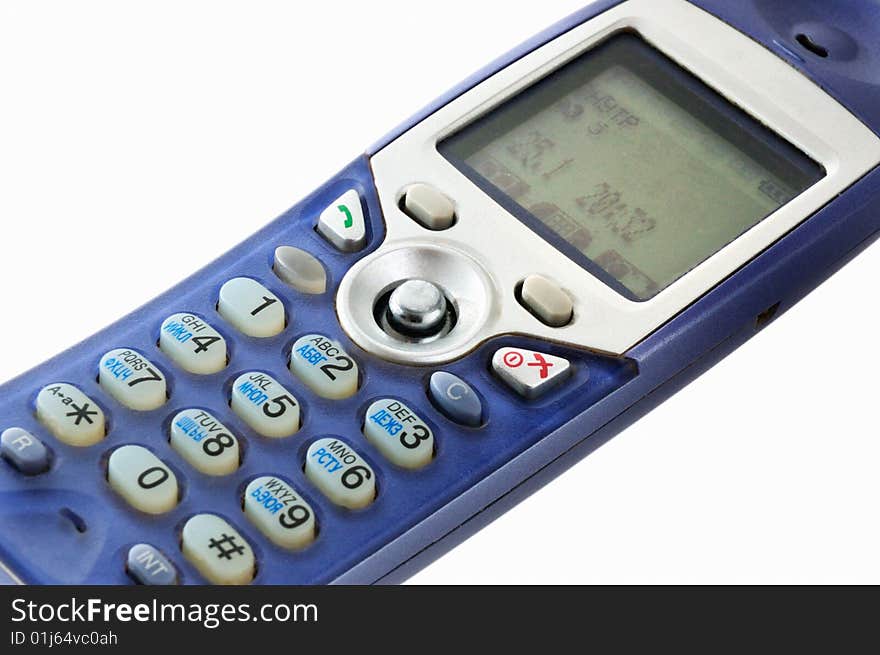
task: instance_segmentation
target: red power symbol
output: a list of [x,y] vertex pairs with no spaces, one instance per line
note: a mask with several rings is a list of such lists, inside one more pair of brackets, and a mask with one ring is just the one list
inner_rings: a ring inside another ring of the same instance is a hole
[[540,367],[541,370],[539,375],[541,379],[546,379],[549,375],[549,370],[554,364],[550,362],[546,361],[543,355],[536,353],[534,355],[535,362],[528,363],[528,366],[535,367]]
[[516,368],[522,365],[524,361],[524,357],[521,353],[514,351],[510,351],[504,355],[503,361],[506,366],[510,368]]

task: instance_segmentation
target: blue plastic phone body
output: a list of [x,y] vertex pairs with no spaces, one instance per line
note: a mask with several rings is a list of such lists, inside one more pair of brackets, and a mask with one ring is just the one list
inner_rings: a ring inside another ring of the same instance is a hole
[[[880,228],[880,171],[875,169],[831,203],[619,359],[513,337],[491,341],[459,361],[441,367],[421,368],[390,364],[358,349],[339,328],[332,297],[348,267],[380,245],[385,230],[369,167],[370,156],[403,131],[504,66],[620,1],[600,0],[545,31],[482,70],[378,142],[326,184],[255,235],[170,291],[93,337],[0,388],[0,429],[18,425],[40,437],[53,451],[51,470],[28,477],[0,462],[0,558],[9,569],[8,579],[33,584],[131,584],[125,569],[125,553],[134,543],[147,542],[159,548],[179,568],[182,583],[197,584],[204,581],[180,553],[180,528],[189,516],[206,511],[222,515],[251,542],[258,560],[257,584],[375,583],[399,581],[426,565],[597,447],[746,341],[760,328],[755,319],[769,308],[784,312],[875,239]],[[691,0],[773,51],[829,92],[876,133],[880,133],[880,46],[868,27],[880,24],[880,6],[867,1],[834,4],[814,0],[799,2]],[[302,552],[287,552],[271,545],[241,512],[242,493],[249,480],[268,474],[282,476],[304,495],[315,510],[321,530],[316,541]],[[377,473],[379,494],[370,508],[353,512],[333,506],[306,478],[302,470],[306,451],[315,438],[338,435],[356,447]],[[122,444],[144,444],[174,469],[182,486],[181,503],[170,513],[156,517],[136,512],[108,487],[105,470],[108,453]],[[365,409],[378,397],[401,398],[430,422],[438,443],[434,462],[413,473],[392,466],[364,439],[361,430]],[[175,412],[188,407],[207,408],[245,440],[243,464],[235,475],[211,479],[190,468],[167,444],[168,424]],[[247,370],[264,370],[296,391],[304,410],[303,430],[290,439],[272,440],[258,437],[227,406],[231,381]],[[357,395],[341,402],[320,399],[293,380],[285,364],[293,341],[313,331],[340,340],[361,365],[362,383]],[[34,417],[34,397],[42,386],[59,380],[74,384],[100,403],[109,418],[109,436],[94,447],[74,448],[54,440]],[[111,347],[137,348],[162,368],[170,381],[171,399],[162,409],[144,413],[128,411],[103,392],[96,381],[98,358]],[[205,377],[182,372],[156,346],[160,325],[169,315],[183,311],[202,315],[229,340],[231,360],[225,371]],[[509,343],[562,355],[575,362],[577,372],[570,382],[535,403],[519,399],[489,372],[489,359],[499,345]],[[281,336],[260,340],[244,337],[221,319],[215,308],[219,287],[238,275],[258,279],[282,299],[293,320]],[[319,212],[350,187],[361,193],[368,220],[368,247],[354,255],[337,252],[312,229]],[[455,373],[475,387],[488,408],[488,420],[482,428],[461,427],[434,409],[425,392],[430,372],[442,369]],[[270,266],[278,245],[296,245],[321,259],[329,275],[328,292],[314,297],[295,292],[275,277]],[[831,39],[849,38],[858,45],[858,53],[844,61],[817,57],[799,48],[795,37],[801,24]],[[67,509],[83,520],[76,526]]]

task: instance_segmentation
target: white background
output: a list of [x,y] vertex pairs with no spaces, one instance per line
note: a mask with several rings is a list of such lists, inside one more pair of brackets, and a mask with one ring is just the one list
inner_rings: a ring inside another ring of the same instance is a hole
[[[4,319],[0,325],[0,378],[9,379],[119,318],[227,250],[319,185],[384,133],[477,68],[579,7],[581,0],[411,2],[127,2],[0,0],[0,292]],[[605,447],[412,580],[419,583],[765,583],[880,582],[880,546],[877,405],[877,305],[874,284],[880,276],[880,249],[869,251],[738,352]],[[120,271],[115,253],[124,247],[144,252],[143,264]]]

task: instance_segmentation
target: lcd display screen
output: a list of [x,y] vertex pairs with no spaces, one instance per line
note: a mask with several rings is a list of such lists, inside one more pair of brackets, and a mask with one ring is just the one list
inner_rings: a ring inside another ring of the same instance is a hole
[[647,300],[821,179],[825,171],[815,162],[632,33],[622,33],[594,48],[439,144],[440,152],[492,197],[569,256],[632,300]]

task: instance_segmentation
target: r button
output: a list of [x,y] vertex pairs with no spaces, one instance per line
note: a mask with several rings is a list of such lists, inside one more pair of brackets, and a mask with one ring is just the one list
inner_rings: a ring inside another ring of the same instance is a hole
[[39,439],[29,432],[21,428],[11,428],[4,431],[0,437],[0,457],[6,460],[23,475],[36,475],[48,471],[50,464],[50,458],[48,449]]

